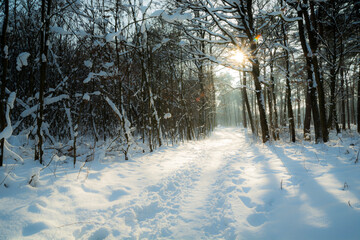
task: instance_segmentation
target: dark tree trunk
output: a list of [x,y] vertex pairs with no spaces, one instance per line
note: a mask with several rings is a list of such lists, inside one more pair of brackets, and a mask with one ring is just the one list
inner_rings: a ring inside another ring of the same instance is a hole
[[[274,86],[273,67],[273,61],[271,61],[270,64],[270,85],[268,91],[268,99],[269,111],[269,115],[270,129],[272,136],[274,140],[277,140],[277,136],[276,138],[274,123],[273,114],[273,111],[275,116],[276,110],[275,102],[273,105],[273,96],[275,96],[274,90]],[[270,59],[274,58],[273,57],[272,51],[270,49]],[[277,122],[277,119],[276,120]]]
[[[282,124],[280,124],[284,127],[286,127],[287,123],[286,125],[287,113],[287,98],[286,93],[287,95],[287,90],[285,90],[285,94],[282,99],[283,104],[282,119]],[[284,87],[287,88],[287,86]]]
[[[330,103],[329,116],[327,126],[330,130],[331,129],[335,126],[338,134],[340,130],[337,123],[336,98],[336,82],[337,78],[336,77],[338,73],[339,68],[337,68],[337,46],[336,27],[334,23],[332,30],[332,36],[333,46],[331,55],[332,57],[331,67],[330,72]],[[335,11],[335,1],[332,1],[333,11]],[[339,57],[342,58],[342,56]]]
[[275,138],[275,134],[273,122],[273,113],[272,96],[271,87],[266,91],[268,96],[267,101],[268,99],[269,113],[269,120],[270,130],[270,134],[271,134],[273,139],[276,140]]
[[252,133],[255,134],[255,128],[253,120],[252,113],[247,93],[246,86],[247,83],[246,78],[246,74],[244,71],[243,75],[243,79],[242,83],[243,87],[242,90],[243,100],[246,106],[247,111],[249,120],[251,127]]
[[341,119],[342,129],[345,130],[346,130],[346,120],[345,103],[345,87],[344,74],[343,67],[342,65],[340,70],[341,84]]
[[359,134],[360,132],[360,66],[358,63],[358,73],[357,90],[357,130]]
[[35,160],[39,160],[40,164],[43,164],[43,143],[44,139],[42,130],[42,126],[44,115],[44,95],[46,78],[48,55],[48,51],[49,29],[50,21],[49,16],[50,18],[51,4],[51,0],[42,0],[41,14],[41,18],[42,28],[40,32],[40,58],[41,62],[40,69],[40,77],[39,100],[39,107],[37,119],[37,136],[38,140],[37,144],[37,148],[35,152]]
[[243,123],[243,127],[246,128],[247,128],[247,124],[246,109],[246,105],[245,101],[244,88],[246,92],[246,90],[245,87],[242,87],[242,100],[243,98],[242,105],[242,109]]
[[205,96],[205,84],[204,69],[203,62],[202,60],[199,64],[198,73],[199,82],[200,86],[200,90],[199,94],[200,102],[199,116],[200,120],[199,124],[200,126],[200,136],[201,138],[205,136],[206,130],[205,132],[206,126],[205,127],[206,123],[205,117],[206,119],[205,110],[206,108],[205,103],[206,105]]
[[[314,126],[315,132],[315,142],[317,143],[321,141],[322,134],[320,120],[319,111],[317,101],[316,93],[316,89],[312,84],[310,95],[310,99],[312,106],[311,106],[313,117]],[[313,82],[310,83],[313,84]]]
[[255,26],[254,27],[253,0],[249,0],[245,2],[241,1],[241,3],[239,6],[239,11],[243,25],[245,26],[245,32],[250,43],[250,49],[252,53],[252,58],[251,62],[252,66],[252,73],[254,81],[256,95],[257,103],[259,110],[261,131],[262,135],[262,139],[263,143],[267,142],[269,139],[269,131],[268,126],[265,109],[265,103],[260,81],[260,73],[259,62],[256,53],[257,49],[257,45],[254,41],[254,32]]
[[[321,127],[322,137],[324,142],[328,142],[328,133],[326,117],[325,97],[323,84],[323,80],[321,77],[319,65],[317,55],[316,55],[318,47],[318,42],[317,37],[315,30],[317,26],[317,20],[314,11],[314,2],[310,0],[310,4],[311,18],[306,9],[303,10],[303,14],[306,25],[308,35],[309,43],[312,53],[311,51],[312,64],[315,77],[317,91],[319,104],[320,126]],[[304,5],[308,4],[308,0],[304,0]]]
[[298,103],[297,110],[297,123],[299,129],[301,126],[301,105],[300,90],[298,85],[297,92],[297,105]]
[[291,88],[290,86],[289,73],[287,69],[286,84],[286,88],[287,95],[286,93],[287,100],[288,112],[289,122],[289,126],[291,141],[294,142],[295,142],[296,138],[295,137],[295,123],[293,111],[292,107],[291,96]]
[[[310,141],[311,139],[311,133],[310,129],[311,123],[311,110],[312,112],[311,103],[311,88],[310,83],[307,83],[306,86],[306,92],[305,107],[305,111],[304,124],[303,129],[304,139]],[[309,77],[309,70],[308,72],[308,79]]]
[[347,76],[345,81],[346,87],[346,104],[347,116],[347,120],[348,128],[350,131],[351,127],[351,125],[350,121],[351,123],[350,110],[349,95],[349,85]]
[[[286,98],[288,113],[289,124],[290,136],[292,142],[296,142],[295,129],[295,122],[292,105],[291,96],[290,76],[290,69],[289,54],[288,50],[285,50],[285,54],[286,74]],[[283,25],[282,23],[283,41],[284,46],[288,48],[287,35],[287,34],[284,23]]]
[[278,116],[277,105],[277,101],[275,91],[275,82],[273,74],[273,70],[270,71],[272,71],[270,79],[271,81],[271,89],[273,101],[274,115],[274,126],[275,134],[274,132],[275,137],[274,138],[275,140],[279,140],[279,127]]
[[[257,103],[259,109],[260,119],[260,123],[263,143],[267,142],[269,139],[269,133],[267,120],[266,118],[265,105],[263,93],[260,82],[259,78],[260,76],[259,64],[257,59],[255,57],[252,62],[252,68],[253,66],[252,72],[254,79],[256,93]],[[252,44],[252,50],[254,51],[256,48],[255,44]]]
[[[302,19],[304,18],[308,20],[305,23],[310,24],[308,17],[307,10],[300,9],[296,12],[301,19],[302,20],[298,20],[299,36],[304,55],[306,60],[307,70],[307,82],[308,82],[306,102],[306,113],[304,121],[304,135],[305,139],[309,139],[311,118],[310,113],[311,111],[313,115],[314,126],[315,130],[315,142],[319,142],[321,137],[320,122],[317,103],[316,94],[315,90],[313,86],[314,82],[313,71],[314,68],[313,59],[310,54],[306,40],[305,33],[305,27]],[[308,35],[311,36],[313,35]]]
[[[0,133],[6,127],[5,114],[5,106],[6,102],[5,97],[5,92],[7,79],[8,61],[7,37],[7,30],[9,15],[9,0],[4,0],[3,5],[4,3],[4,17],[2,29],[1,42],[1,49],[3,57],[2,58],[2,65],[3,71],[2,69],[1,84],[0,105]],[[4,144],[5,140],[1,138],[0,143],[0,167],[3,166],[4,150]]]

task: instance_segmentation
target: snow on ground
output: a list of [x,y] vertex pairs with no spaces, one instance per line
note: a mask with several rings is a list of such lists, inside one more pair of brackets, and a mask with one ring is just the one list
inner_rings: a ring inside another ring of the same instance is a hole
[[8,187],[0,186],[0,239],[360,239],[360,164],[354,164],[360,144],[358,137],[338,137],[326,144],[297,143],[293,144],[283,142],[264,144],[258,143],[248,136],[245,129],[225,128],[218,128],[209,139],[189,142],[173,147],[163,147],[153,153],[135,156],[127,162],[115,152],[97,155],[102,158],[88,163],[80,170],[81,162],[73,169],[70,157],[67,164],[60,161],[54,163],[42,171],[36,187],[29,186],[28,182],[33,172],[39,171],[39,165],[30,160],[33,153],[20,146],[14,146],[25,160],[25,165],[11,165],[0,169],[0,183],[5,175],[4,171],[13,169],[5,182]]

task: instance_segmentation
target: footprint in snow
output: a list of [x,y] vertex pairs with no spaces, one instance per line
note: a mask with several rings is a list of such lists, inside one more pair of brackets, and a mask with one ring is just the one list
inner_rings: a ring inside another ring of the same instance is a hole
[[228,187],[227,187],[225,191],[226,193],[230,193],[234,191],[235,189],[236,191],[236,186],[230,186]]
[[43,222],[35,222],[37,223],[32,223],[24,227],[22,231],[22,235],[25,237],[27,236],[31,236],[41,231],[49,228],[49,226]]
[[153,185],[148,187],[147,186],[147,190],[150,192],[159,192],[162,186],[160,185]]
[[248,193],[251,189],[251,187],[242,187],[242,190],[246,193]]
[[27,210],[29,211],[27,212],[37,213],[39,213],[43,210],[41,209],[47,207],[47,205],[44,201],[40,200],[36,201],[38,202],[33,203],[29,206]]
[[86,187],[83,183],[81,186],[84,192],[91,193],[99,193],[99,191]]
[[121,197],[130,194],[126,191],[121,189],[117,190],[116,190],[112,192],[108,199],[110,202],[115,201],[121,198]]
[[235,184],[241,184],[246,180],[242,178],[238,179],[232,179],[232,182]]
[[33,204],[29,206],[27,210],[28,210],[28,212],[36,213],[40,213],[41,211],[41,207],[40,209],[38,204]]
[[61,187],[57,187],[59,188],[57,189],[59,193],[66,193],[70,190],[69,189],[68,187],[60,186]]
[[251,208],[252,208],[256,205],[253,203],[252,203],[251,199],[249,197],[243,196],[239,196],[239,197],[246,207]]
[[256,214],[249,215],[247,218],[248,223],[252,226],[255,227],[257,227],[265,223],[267,219],[266,216],[262,213],[254,213]]
[[109,230],[105,228],[101,228],[97,230],[87,239],[92,240],[102,240],[108,237],[109,235]]

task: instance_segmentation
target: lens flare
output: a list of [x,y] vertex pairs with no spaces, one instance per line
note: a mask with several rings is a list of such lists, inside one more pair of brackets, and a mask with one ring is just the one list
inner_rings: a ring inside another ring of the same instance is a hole
[[254,38],[254,42],[258,42],[261,37],[260,33],[259,35],[258,35]]

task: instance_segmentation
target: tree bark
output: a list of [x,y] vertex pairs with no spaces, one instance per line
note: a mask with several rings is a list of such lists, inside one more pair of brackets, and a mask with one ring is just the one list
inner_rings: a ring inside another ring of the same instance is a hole
[[[289,124],[290,136],[292,142],[296,142],[295,129],[295,122],[292,105],[291,96],[290,76],[290,70],[289,51],[285,49],[285,54],[286,74],[286,98],[288,113]],[[284,46],[288,48],[287,35],[287,34],[284,23],[282,23],[283,41]]]
[[[311,123],[311,110],[312,112],[311,103],[311,86],[309,82],[306,83],[305,91],[306,95],[305,102],[305,113],[303,131],[303,136],[305,140],[310,141],[311,139],[311,133],[310,129]],[[308,71],[308,80],[309,78],[309,69]]]
[[342,65],[340,69],[341,85],[341,119],[342,129],[345,130],[346,130],[346,120],[345,103],[345,89],[344,72],[343,67]]
[[[252,62],[252,74],[254,79],[256,95],[258,108],[259,108],[260,119],[260,123],[263,143],[267,142],[270,139],[268,126],[265,109],[265,105],[263,93],[260,82],[259,77],[260,79],[260,72],[258,60],[255,57]],[[256,45],[252,43],[252,51],[256,51]]]
[[[312,65],[316,83],[319,105],[320,125],[322,134],[322,138],[324,142],[328,142],[328,133],[326,117],[325,97],[323,84],[323,80],[321,76],[320,71],[317,55],[318,43],[315,30],[317,26],[317,20],[314,11],[314,2],[310,0],[310,4],[311,18],[308,14],[307,9],[303,9],[303,14],[308,35],[309,43],[311,50]],[[304,0],[304,4],[307,5],[309,1]]]
[[[4,17],[2,29],[1,42],[1,49],[3,57],[2,58],[2,64],[3,70],[1,78],[1,84],[0,105],[0,131],[1,133],[6,126],[5,113],[6,106],[5,92],[7,79],[8,61],[8,56],[7,37],[7,33],[9,14],[9,0],[4,0]],[[4,147],[5,139],[1,139],[0,142],[0,167],[3,166],[4,151]]]
[[43,144],[44,138],[42,130],[42,126],[44,115],[44,95],[46,78],[48,55],[49,28],[50,22],[51,0],[42,0],[41,14],[41,18],[42,28],[40,32],[40,57],[41,61],[40,70],[40,77],[39,100],[39,107],[37,119],[37,148],[35,152],[35,160],[39,160],[40,164],[43,164]]
[[306,10],[300,9],[296,12],[301,19],[302,20],[298,20],[299,36],[304,55],[306,60],[307,72],[307,87],[306,108],[306,112],[304,120],[304,136],[306,140],[310,140],[310,134],[311,112],[312,112],[314,124],[315,132],[315,142],[319,142],[320,138],[321,138],[320,121],[318,112],[318,108],[315,90],[313,86],[314,82],[313,63],[313,59],[310,54],[306,40],[305,33],[305,27],[303,21],[303,16],[305,16]]
[[357,132],[360,133],[360,66],[358,62],[358,73],[357,90]]
[[251,109],[247,93],[246,86],[247,83],[246,78],[246,74],[244,71],[243,75],[242,84],[243,85],[242,90],[243,100],[246,106],[247,111],[250,124],[251,128],[253,134],[255,134],[255,128],[251,111]]

